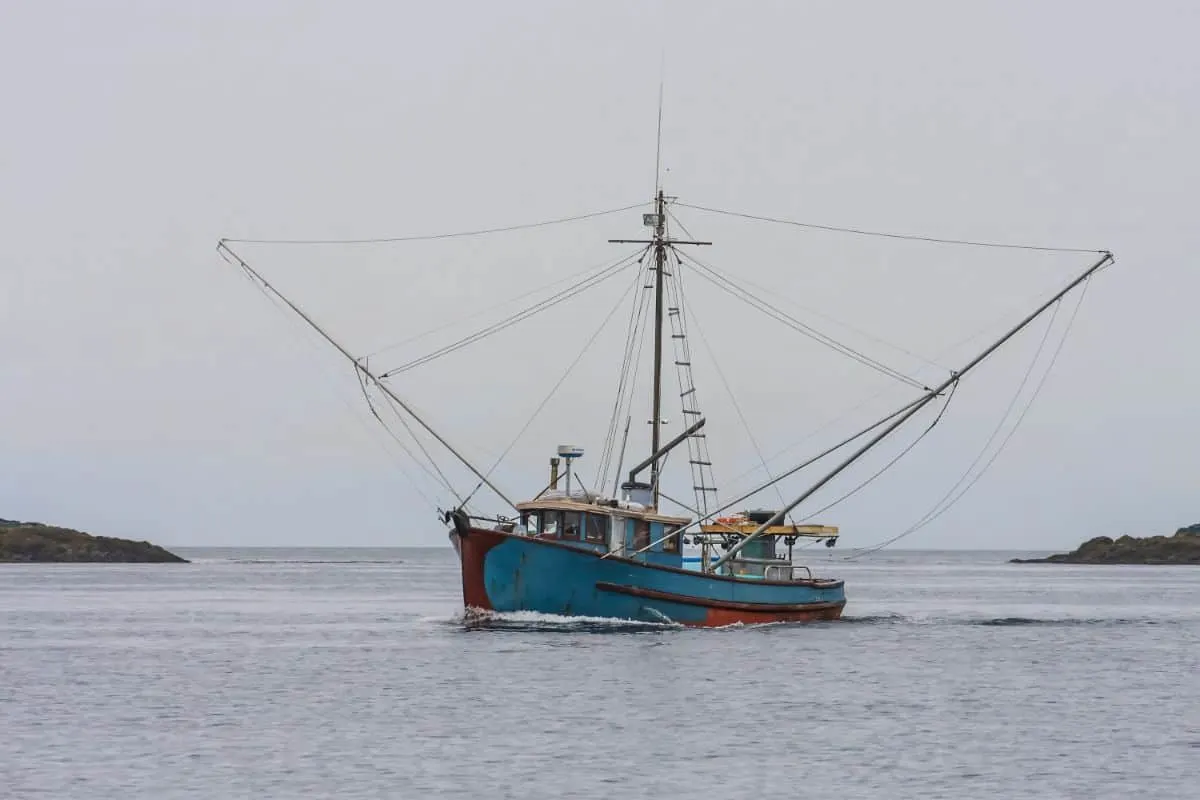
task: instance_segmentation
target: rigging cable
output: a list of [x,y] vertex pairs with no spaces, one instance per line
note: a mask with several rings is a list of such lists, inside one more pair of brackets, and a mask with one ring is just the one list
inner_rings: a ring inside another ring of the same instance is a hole
[[[951,489],[919,520],[903,532],[885,541],[851,554],[844,560],[852,560],[878,551],[928,525],[959,502],[987,471],[1003,451],[1037,398],[1060,354],[1081,307],[1091,278],[1084,283],[1083,289],[1047,367],[1035,388],[1028,402],[996,450],[978,473],[963,488],[961,492],[942,508],[938,508],[962,483],[990,445],[1011,409],[1021,389],[1018,390],[996,429],[977,457]],[[1036,355],[1026,375],[1026,381],[1036,362]]]
[[[625,400],[624,407],[627,416],[631,416],[640,374],[636,367],[641,362],[642,354],[647,338],[645,333],[650,324],[651,316],[650,312],[649,293],[646,292],[647,299],[646,308],[636,341],[637,347],[631,366],[630,374],[632,378],[628,383],[627,399]],[[620,473],[623,466],[620,460],[624,452],[624,447],[614,468],[614,484],[619,483]]]
[[1102,254],[1106,251],[1092,249],[1040,246],[1023,244],[1001,243],[943,238],[911,234],[901,234],[810,223],[751,214],[685,203],[677,202],[678,206],[702,211],[747,219],[789,225],[809,229],[876,237],[942,244],[1049,252],[1074,253],[1095,253]]
[[[608,469],[612,467],[612,450],[615,446],[620,417],[632,414],[632,403],[639,377],[637,366],[640,362],[646,338],[643,331],[649,326],[650,314],[649,293],[645,290],[653,287],[645,286],[639,300],[639,309],[634,320],[635,324],[631,337],[627,342],[627,348],[622,367],[621,379],[618,383],[617,404],[611,423],[613,438],[602,470],[597,475],[598,493],[606,481]],[[616,480],[619,484],[619,474],[622,464],[616,463]]]
[[688,524],[683,529],[702,523],[739,504],[784,479],[832,454],[909,411],[916,405],[926,401],[924,396],[916,399],[895,410],[883,418],[847,437],[841,441],[782,473],[769,481],[733,500],[724,504],[719,508]]
[[[647,294],[643,291],[638,297],[632,309],[627,327],[622,361],[612,415],[610,420],[600,458],[598,473],[601,481],[606,474],[615,444],[621,410],[623,405],[624,391],[628,377],[634,349],[642,322],[642,315],[648,307]],[[643,265],[645,256],[649,251],[648,246],[639,260],[639,267]],[[639,268],[638,274],[640,281],[642,272]],[[599,491],[597,486],[593,486],[594,490]]]
[[[359,415],[357,409],[344,397],[332,392],[349,411],[357,424],[361,426],[368,439],[378,445],[394,468],[409,482],[420,497],[436,511],[437,505],[422,489],[419,483],[404,467],[393,452],[388,449],[384,443],[373,435],[367,423]],[[239,267],[238,271],[267,299],[271,306],[286,319],[290,329],[292,319],[278,299],[265,288],[250,272],[234,262],[222,251],[218,250],[219,255],[228,263]],[[424,465],[414,457],[402,443],[398,442],[411,460],[428,472]],[[298,336],[311,346],[316,346],[309,337],[298,332]]]
[[483,315],[554,287],[571,280],[581,278],[588,273],[601,271],[611,265],[609,261],[602,266],[589,266],[577,272],[559,278],[547,284],[530,290],[501,302],[489,306],[471,314],[455,318],[446,323],[413,335],[403,340],[382,347],[368,354],[363,358],[373,358],[385,352],[398,348],[469,320],[475,319]]
[[[719,364],[716,363],[715,356],[694,315],[692,315],[698,331],[705,346],[714,362],[717,369],[718,373],[725,385],[726,390],[734,404],[736,411],[741,419],[743,424],[760,460],[761,467],[771,482],[772,483],[767,485],[774,485],[778,497],[779,497],[781,504],[785,504],[780,487],[772,473],[757,441],[753,435],[732,391],[729,386],[720,368]],[[851,326],[826,315],[821,315],[833,322],[844,326],[880,343],[905,353],[917,359],[940,369],[945,370],[946,368],[896,345],[892,345],[863,331],[858,330]],[[850,413],[858,409],[872,401],[885,392],[891,387],[885,387],[884,389],[868,398],[851,410],[846,415],[842,415],[826,423],[805,437],[804,441],[839,421]],[[670,213],[670,215],[688,236],[693,236],[684,224],[680,221],[676,215]],[[734,479],[735,481],[743,477],[751,472],[757,471],[758,467],[756,466],[742,473]],[[803,442],[798,442],[773,456],[771,460],[776,459],[788,450]],[[759,286],[760,289],[769,293],[772,291],[765,287]],[[676,253],[676,258],[678,262],[678,253]]]
[[879,477],[913,449],[941,420],[949,406],[959,384],[957,380],[951,386],[949,394],[935,418],[923,432],[881,468],[855,487],[828,504],[802,518],[799,523],[806,522],[834,507],[855,494]]
[[[398,435],[389,426],[378,412],[370,397],[366,380],[360,370],[354,370],[368,407],[371,413],[388,434],[427,475],[437,481],[460,501],[461,499],[444,473],[418,438],[406,420],[396,410],[389,402],[389,407],[429,462],[429,466],[417,458]],[[432,472],[429,467],[433,468]]]
[[380,379],[385,379],[428,363],[479,341],[529,318],[602,283],[616,274],[641,252],[640,250],[625,256],[596,273],[537,303],[498,322],[478,330],[456,341],[380,374]]
[[[637,348],[630,366],[630,378],[627,383],[627,394],[622,407],[626,416],[631,418],[634,400],[640,375],[636,367],[641,361],[642,355],[647,337],[645,333],[650,323],[651,316],[650,312],[649,293],[646,292],[647,299],[646,306],[636,338]],[[614,471],[614,485],[619,484],[620,472],[623,466],[621,460],[624,454],[624,444],[617,462],[609,465]],[[604,476],[600,476],[600,482],[602,487],[604,482]]]
[[[886,386],[869,396],[848,410],[828,420],[801,438],[771,456],[767,461],[772,462],[829,428],[845,419],[891,390],[892,386]],[[945,358],[961,347],[986,333],[1004,321],[1008,312],[997,316],[974,332],[963,338],[941,352],[936,358],[940,359]],[[735,483],[745,477],[758,470],[757,465],[744,471],[732,479]]]
[[[828,314],[780,296],[776,291],[741,276],[740,281],[746,285],[756,288],[770,296],[774,296],[808,313],[822,318],[834,324],[937,369],[946,373],[950,373],[948,368],[897,344],[893,343],[851,324],[833,317]],[[675,214],[668,210],[668,214],[690,238],[695,238],[679,218]]]
[[[699,336],[729,397],[739,418],[768,478],[773,480],[774,476],[768,466],[760,445],[749,425],[748,421],[716,357],[715,353],[703,331],[697,316],[686,301],[682,277],[682,263],[672,247],[676,262],[676,282],[678,286],[679,302]],[[782,507],[787,504],[778,483],[774,487]]]
[[[486,472],[484,478],[489,477],[505,458],[566,380],[606,327],[630,293],[641,281],[640,269],[635,275],[634,281],[620,296],[617,301],[585,344],[509,444]],[[464,506],[485,483],[481,480],[463,502]]]
[[809,338],[830,348],[849,358],[917,389],[929,390],[924,384],[844,344],[800,321],[750,292],[713,267],[688,254],[688,260],[701,269],[696,274],[732,296],[764,313],[777,321]]
[[394,243],[438,240],[469,237],[543,227],[572,222],[623,212],[649,205],[645,201],[617,208],[530,223],[475,230],[437,234],[355,239],[244,239],[228,238],[223,241],[234,243],[290,245],[345,245]]

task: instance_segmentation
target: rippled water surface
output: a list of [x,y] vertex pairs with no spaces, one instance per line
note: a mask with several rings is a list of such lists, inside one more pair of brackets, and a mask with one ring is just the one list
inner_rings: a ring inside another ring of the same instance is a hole
[[883,553],[866,562],[819,562],[818,573],[845,576],[850,604],[843,622],[704,630],[516,615],[481,625],[462,625],[457,567],[449,550],[190,550],[190,565],[0,565],[0,796],[12,798],[539,798],[792,797],[871,798],[1200,798],[1200,568],[1010,565],[1006,553]]

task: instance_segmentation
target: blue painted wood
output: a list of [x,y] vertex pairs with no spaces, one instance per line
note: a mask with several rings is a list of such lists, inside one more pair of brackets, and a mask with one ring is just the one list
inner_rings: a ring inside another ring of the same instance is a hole
[[[702,599],[777,606],[813,603],[845,603],[844,588],[840,582],[822,586],[723,579],[684,569],[656,569],[622,558],[601,559],[598,547],[511,535],[487,551],[483,566],[484,587],[494,610],[503,612],[524,610],[553,614],[704,624],[709,611],[703,606],[635,596],[596,588],[599,582]],[[673,561],[673,566],[682,567],[682,553],[657,553],[659,559]]]

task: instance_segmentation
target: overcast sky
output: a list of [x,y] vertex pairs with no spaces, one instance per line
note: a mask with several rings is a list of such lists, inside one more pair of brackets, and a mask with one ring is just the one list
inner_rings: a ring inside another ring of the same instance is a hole
[[[1094,535],[1163,533],[1200,519],[1200,337],[1197,194],[1200,183],[1200,9],[1192,2],[608,3],[4,2],[0,30],[0,232],[0,517],[38,520],[171,545],[407,545],[445,542],[430,504],[447,503],[369,416],[352,371],[215,253],[218,238],[349,238],[449,232],[538,221],[646,202],[653,191],[659,75],[665,78],[662,154],[667,192],[688,203],[830,225],[948,237],[1114,250],[1118,263],[1092,280],[1075,317],[1077,294],[964,384],[940,424],[895,469],[820,519],[843,527],[843,547],[867,546],[905,530],[952,486],[991,436],[1045,337],[1041,366],[1070,332],[1036,401],[986,476],[949,512],[902,543],[909,547],[1062,548]],[[808,322],[927,382],[962,362],[1095,257],[958,248],[777,227],[677,207],[690,233],[716,243],[699,256]],[[565,225],[469,239],[359,247],[238,246],[239,252],[361,355],[449,322],[450,328],[378,355],[372,363],[393,367],[521,307],[493,305],[626,253],[607,238],[643,236],[639,209]],[[494,475],[515,500],[540,490],[555,445],[574,442],[588,448],[580,467],[590,483],[607,429],[629,308],[641,282],[625,271],[581,298],[395,380],[394,386],[485,467],[502,451],[610,311],[617,309],[562,388]],[[789,466],[829,437],[914,396],[910,390],[764,319],[685,271],[687,297],[709,347],[691,330],[697,378],[722,496],[752,485],[758,457],[737,409],[773,468]],[[860,482],[922,431],[922,423],[820,499],[828,502]],[[646,410],[636,409],[629,458],[646,454]],[[681,474],[668,485],[688,496],[691,483]],[[813,473],[785,485],[789,500]]]

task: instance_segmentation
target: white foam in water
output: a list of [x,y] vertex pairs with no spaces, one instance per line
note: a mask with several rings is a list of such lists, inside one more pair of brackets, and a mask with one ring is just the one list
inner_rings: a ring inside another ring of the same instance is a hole
[[625,628],[632,626],[658,628],[683,627],[677,623],[649,621],[624,618],[585,616],[569,616],[530,611],[501,612],[473,610],[456,615],[454,622],[462,624],[482,623],[502,626],[527,627],[553,629],[563,629],[583,627],[602,627]]

